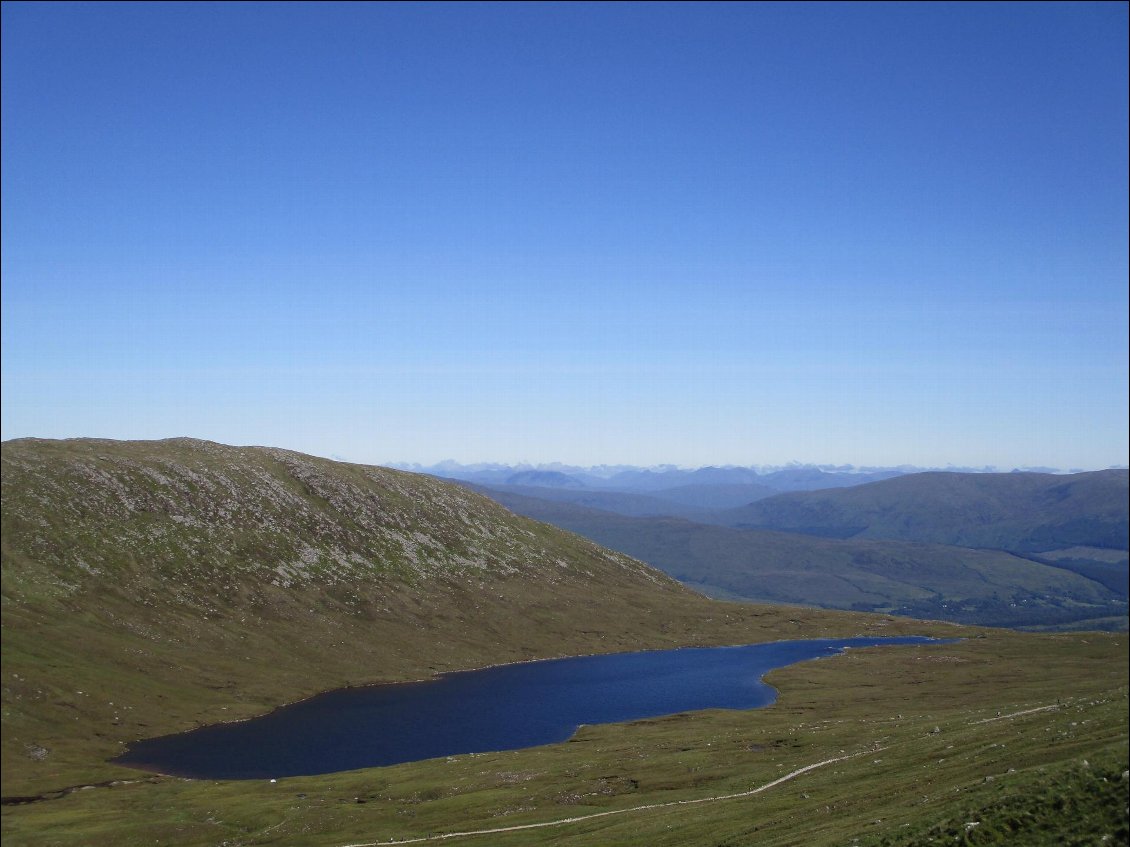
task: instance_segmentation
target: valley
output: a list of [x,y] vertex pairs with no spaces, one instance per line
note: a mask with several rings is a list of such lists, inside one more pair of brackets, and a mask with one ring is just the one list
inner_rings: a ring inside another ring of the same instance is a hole
[[[323,460],[286,451],[176,439],[162,442],[20,441],[3,443],[3,831],[5,843],[36,845],[231,844],[360,845],[530,824],[553,825],[491,835],[498,844],[832,844],[853,837],[897,845],[924,827],[948,827],[972,809],[1005,827],[1013,804],[1038,789],[1075,797],[1095,774],[1121,774],[1126,757],[1127,636],[1121,633],[1026,634],[880,614],[708,600],[638,561],[556,528],[515,515],[477,493],[424,476]],[[670,647],[900,634],[960,637],[956,644],[915,646],[895,655],[866,649],[773,672],[767,680],[780,692],[776,705],[756,712],[715,710],[582,728],[569,742],[500,753],[474,754],[313,777],[231,782],[153,776],[108,762],[132,740],[252,716],[329,689],[540,658]],[[1086,812],[1086,826],[1116,833],[1125,815],[1108,802]]]
[[1072,475],[1032,473],[918,473],[846,485],[841,474],[836,488],[771,493],[739,508],[709,509],[662,500],[663,490],[611,493],[593,489],[470,484],[515,512],[558,526],[642,560],[712,597],[760,602],[791,603],[948,620],[961,623],[1048,629],[1126,629],[1128,589],[1128,474],[1124,469]]

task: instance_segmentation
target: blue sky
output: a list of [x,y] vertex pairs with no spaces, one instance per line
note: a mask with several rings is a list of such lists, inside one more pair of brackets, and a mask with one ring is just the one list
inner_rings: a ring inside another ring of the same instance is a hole
[[266,444],[359,461],[562,461],[574,463],[771,464],[789,462],[1099,468],[1128,462],[1127,4],[1103,4],[76,4],[3,3],[2,436],[152,438],[187,435],[238,444]]

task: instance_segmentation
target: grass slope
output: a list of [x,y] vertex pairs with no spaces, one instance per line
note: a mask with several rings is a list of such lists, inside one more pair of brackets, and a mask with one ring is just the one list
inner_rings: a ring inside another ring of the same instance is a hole
[[875,611],[990,625],[1044,625],[1125,615],[1124,595],[1090,576],[999,551],[979,550],[940,545],[865,539],[840,540],[761,530],[743,530],[665,518],[631,518],[494,491],[488,492],[511,510],[568,530],[642,560],[707,593],[727,598]]

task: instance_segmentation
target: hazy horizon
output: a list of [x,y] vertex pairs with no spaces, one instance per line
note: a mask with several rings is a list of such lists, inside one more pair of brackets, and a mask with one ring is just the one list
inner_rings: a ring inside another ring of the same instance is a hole
[[188,435],[231,444],[262,444],[362,462],[480,460],[688,466],[852,462],[862,466],[1102,468],[1130,463],[1129,443],[1127,6],[1123,4],[602,3],[598,4],[8,4],[2,4],[2,332],[0,436],[154,438]]
[[[524,470],[556,470],[564,472],[610,473],[623,470],[688,471],[707,469],[746,469],[764,473],[793,469],[818,469],[826,472],[865,473],[898,470],[906,472],[937,471],[1004,473],[1024,472],[1064,474],[1108,470],[1130,470],[1127,464],[1112,464],[1093,467],[1062,467],[1046,465],[1011,466],[994,464],[976,465],[948,463],[944,465],[919,465],[906,462],[876,465],[845,462],[819,462],[796,460],[781,462],[766,462],[754,460],[720,461],[692,464],[665,461],[661,460],[635,463],[613,461],[603,462],[516,459],[512,460],[483,459],[462,461],[451,456],[435,460],[376,458],[342,454],[333,450],[305,451],[283,444],[216,442],[235,447],[261,447],[305,452],[314,456],[348,463],[373,465],[422,472],[429,472],[446,467],[467,470],[505,469]],[[121,439],[110,436],[42,436],[31,434],[1,439],[6,442],[23,438],[52,440],[89,439],[159,441],[183,438],[216,441],[185,433],[181,434],[138,439]]]
[[[583,465],[558,462],[464,462],[448,459],[432,463],[404,461],[388,461],[376,463],[383,466],[408,470],[430,471],[445,468],[469,470],[502,469],[600,473],[609,474],[624,470],[677,471],[690,471],[706,469],[732,469],[753,470],[761,474],[793,469],[804,470],[815,469],[830,473],[866,473],[897,470],[910,472],[933,471],[974,472],[1024,472],[1066,474],[1104,470],[1127,470],[1127,465],[1114,465],[1097,468],[1061,468],[1045,466],[1002,467],[993,465],[981,466],[963,466],[953,465],[925,467],[906,464],[883,466],[859,465],[848,463],[816,463],[796,461],[781,464],[718,462],[701,465],[682,465],[662,462],[645,465],[616,463]],[[339,455],[325,457],[346,461],[350,461],[345,457]]]

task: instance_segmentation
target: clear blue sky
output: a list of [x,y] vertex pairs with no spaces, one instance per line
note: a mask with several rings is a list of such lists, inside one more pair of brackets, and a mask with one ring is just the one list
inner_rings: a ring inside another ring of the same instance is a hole
[[708,464],[815,463],[1101,467],[1128,462],[1127,4],[943,4],[39,4],[3,3],[2,436],[149,438],[188,435],[239,444],[267,444],[358,461],[536,461]]

